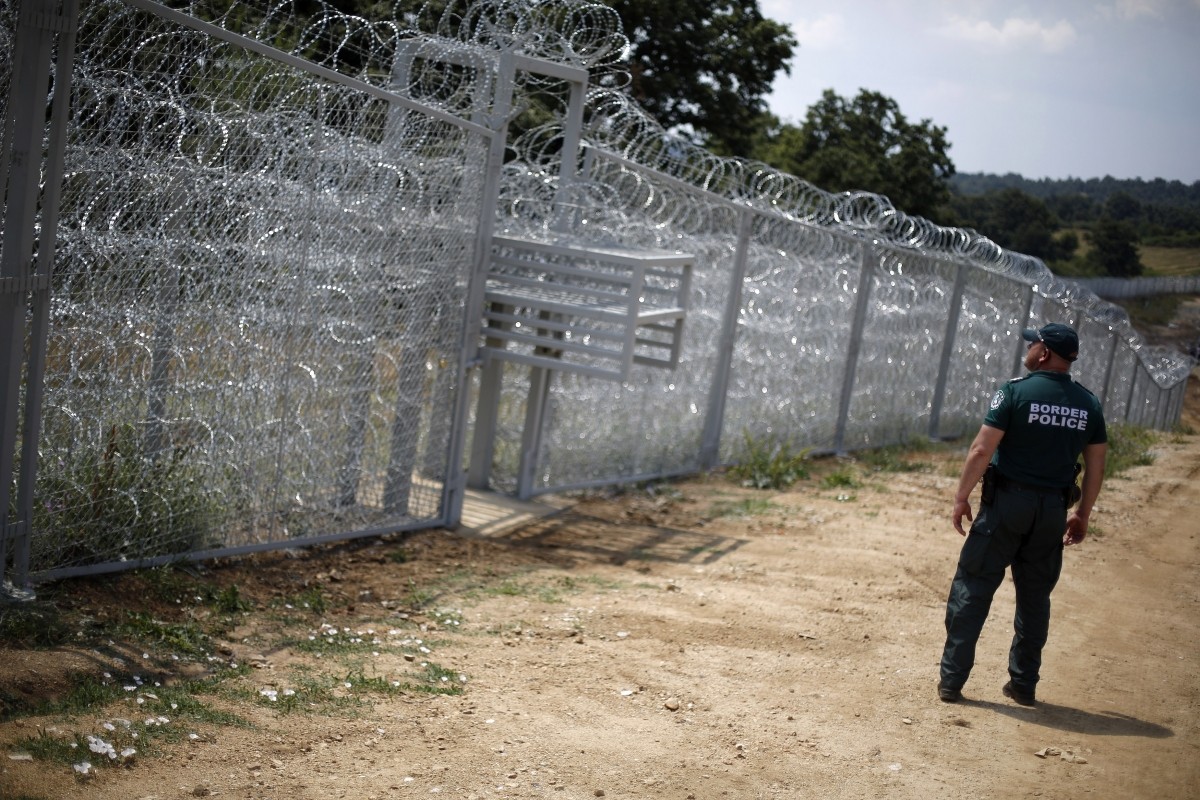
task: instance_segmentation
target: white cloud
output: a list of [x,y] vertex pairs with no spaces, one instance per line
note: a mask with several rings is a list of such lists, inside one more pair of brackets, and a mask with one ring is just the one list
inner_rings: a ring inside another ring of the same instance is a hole
[[1045,25],[1035,20],[1012,17],[1007,19],[998,27],[990,21],[982,20],[974,21],[961,17],[954,17],[937,31],[945,37],[1004,50],[1033,45],[1046,52],[1055,53],[1063,51],[1074,42],[1076,35],[1074,27],[1063,18],[1052,25]]
[[[845,41],[845,19],[840,15],[831,13],[822,15],[814,20],[800,19],[793,19],[789,20],[794,34],[801,48],[812,50],[829,50]],[[770,13],[764,15],[770,17]]]
[[1125,19],[1134,19],[1144,16],[1155,18],[1163,18],[1163,4],[1161,0],[1118,0],[1116,4],[1116,10],[1118,17]]

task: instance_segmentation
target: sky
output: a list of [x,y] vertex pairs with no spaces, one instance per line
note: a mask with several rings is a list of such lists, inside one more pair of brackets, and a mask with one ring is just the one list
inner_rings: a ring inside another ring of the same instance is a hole
[[826,88],[849,100],[866,88],[892,98],[910,122],[928,121],[947,130],[949,155],[959,173],[1017,173],[1027,178],[1162,178],[1192,183],[1200,180],[1200,0],[1046,0],[1030,3],[995,0],[865,0],[835,4],[827,0],[758,0],[763,16],[789,25],[799,43],[791,63],[791,76],[778,76],[767,101],[773,114],[798,125]]

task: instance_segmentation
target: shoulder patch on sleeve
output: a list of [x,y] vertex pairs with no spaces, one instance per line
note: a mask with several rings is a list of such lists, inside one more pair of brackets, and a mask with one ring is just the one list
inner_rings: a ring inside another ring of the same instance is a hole
[[1006,397],[1003,388],[998,388],[992,396],[990,403],[990,409],[995,410],[999,408],[1004,404]]

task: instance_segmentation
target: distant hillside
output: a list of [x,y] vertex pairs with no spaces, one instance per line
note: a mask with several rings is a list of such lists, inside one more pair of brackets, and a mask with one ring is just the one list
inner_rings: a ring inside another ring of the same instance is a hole
[[1064,196],[1084,196],[1101,205],[1113,194],[1124,193],[1143,203],[1167,206],[1200,209],[1200,180],[1189,185],[1177,180],[1168,181],[1160,178],[1148,181],[1137,179],[1116,179],[1111,177],[1084,179],[1029,179],[1014,173],[999,175],[984,173],[958,173],[949,180],[953,191],[964,196],[977,196],[1004,189],[1015,188],[1043,200]]

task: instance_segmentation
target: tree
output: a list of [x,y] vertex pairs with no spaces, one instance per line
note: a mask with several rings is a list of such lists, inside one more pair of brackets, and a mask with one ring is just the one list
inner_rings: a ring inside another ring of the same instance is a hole
[[1104,273],[1116,277],[1135,277],[1143,273],[1143,268],[1136,245],[1138,241],[1136,230],[1127,222],[1103,216],[1086,235],[1092,247],[1087,254],[1087,259]]
[[1116,220],[1132,222],[1136,221],[1142,214],[1142,204],[1130,194],[1124,191],[1117,191],[1109,196],[1104,203],[1104,215]]
[[1069,260],[1078,246],[1078,237],[1073,234],[1057,235],[1061,226],[1048,204],[1018,188],[1007,188],[980,196],[954,195],[949,206],[952,213],[947,222],[976,230],[1006,248],[1042,259],[1047,262]]
[[864,89],[852,100],[847,100],[826,89],[820,101],[809,108],[803,126],[780,125],[766,133],[756,157],[787,172],[795,174],[828,191],[869,191],[887,196],[898,209],[910,214],[932,217],[950,199],[949,178],[954,174],[945,128],[934,125],[929,119],[913,124],[901,112],[896,102],[880,93]]
[[666,128],[689,127],[696,142],[721,155],[748,156],[754,123],[766,110],[766,97],[778,72],[790,73],[789,62],[798,44],[787,25],[763,18],[757,0],[607,0],[620,17],[631,46],[629,90],[634,98]]

